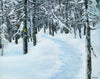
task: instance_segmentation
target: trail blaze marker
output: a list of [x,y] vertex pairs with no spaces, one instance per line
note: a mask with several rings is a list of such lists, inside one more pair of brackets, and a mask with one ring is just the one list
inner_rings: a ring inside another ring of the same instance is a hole
[[24,32],[26,32],[26,29],[24,27]]

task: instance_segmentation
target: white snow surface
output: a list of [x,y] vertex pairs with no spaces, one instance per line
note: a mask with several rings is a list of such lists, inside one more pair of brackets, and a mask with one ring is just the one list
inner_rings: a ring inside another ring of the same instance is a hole
[[[96,30],[92,31],[92,45],[94,49],[95,53],[97,56],[98,57],[94,57],[92,53],[92,69],[93,73],[92,71],[92,77],[97,78],[95,79],[100,79],[100,28],[99,28]],[[95,26],[100,27],[100,23],[99,23]]]
[[51,36],[48,34],[44,34],[41,32],[43,31],[39,32],[37,36],[38,40],[37,46],[33,46],[31,41],[28,46],[29,46],[29,50],[28,54],[24,55],[23,54],[23,44],[22,39],[19,40],[19,44],[17,46],[14,42],[14,40],[12,43],[8,43],[5,48],[4,55],[5,56],[0,56],[0,79],[85,79],[86,75],[86,59],[85,44],[85,40],[83,36],[83,39],[78,39],[80,38],[75,39],[73,35],[74,34],[59,34],[61,33],[55,34],[55,37]]

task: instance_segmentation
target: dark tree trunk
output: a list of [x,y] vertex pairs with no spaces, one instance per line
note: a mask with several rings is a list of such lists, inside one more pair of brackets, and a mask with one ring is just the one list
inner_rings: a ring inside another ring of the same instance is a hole
[[18,39],[19,38],[15,37],[15,43],[18,44]]
[[51,24],[49,22],[49,33],[51,36]]
[[24,22],[24,29],[23,42],[23,46],[24,54],[27,54],[28,50],[28,46],[27,37],[27,0],[25,0],[24,3],[24,9],[25,13]]
[[44,27],[44,33],[46,33],[46,25],[44,25],[43,29]]
[[54,36],[54,30],[55,32],[54,26],[52,23],[52,36]]
[[1,41],[3,40],[1,38],[0,41],[0,45],[1,53],[0,51],[1,55],[2,57],[3,55],[3,45]]
[[33,45],[35,46],[37,42],[36,39],[36,35],[37,34],[33,33]]
[[34,47],[37,43],[36,38],[37,31],[36,22],[36,16],[35,18],[36,14],[36,0],[33,0],[34,4],[34,8],[33,21],[33,34],[32,32],[33,43]]
[[91,52],[91,34],[89,26],[88,25],[87,30],[86,40],[87,42],[87,79],[91,79],[92,67]]
[[[66,26],[69,27],[68,22],[68,14],[69,4],[69,0],[67,0],[66,3]],[[66,32],[69,33],[69,31],[70,30],[66,29]]]
[[87,55],[87,79],[91,79],[92,69],[92,63],[91,65],[92,61],[91,58],[92,60],[91,55],[91,30],[89,24],[88,11],[87,12],[88,8],[88,0],[85,0],[85,6],[87,14],[86,16],[87,18],[86,23],[87,21],[86,32],[86,41]]
[[[12,39],[11,32],[11,28],[8,29],[9,38],[9,42],[12,42],[12,40],[11,37]],[[10,27],[11,27],[11,26],[10,25]]]
[[0,50],[2,47],[1,38],[0,41]]

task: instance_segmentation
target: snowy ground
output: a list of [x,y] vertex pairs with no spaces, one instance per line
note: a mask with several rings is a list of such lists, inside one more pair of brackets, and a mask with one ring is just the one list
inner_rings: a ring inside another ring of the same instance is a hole
[[[92,31],[92,45],[94,48],[94,50],[97,56],[97,58],[92,55],[92,64],[93,68],[92,66],[93,70],[92,76],[96,79],[100,79],[100,28],[94,31]],[[98,22],[97,27],[100,27],[100,23],[99,24]]]
[[[86,57],[85,46],[85,42],[84,38],[82,39],[76,38],[78,39],[74,39],[74,37],[70,34],[64,35],[66,34],[58,34],[53,37],[47,34],[42,34],[41,32],[37,35],[38,37],[38,42],[37,46],[33,47],[32,43],[30,41],[29,46],[29,53],[25,55],[23,55],[22,48],[22,40],[20,40],[18,45],[15,45],[14,42],[11,43],[7,45],[4,52],[4,56],[2,57],[0,57],[0,79],[85,79],[86,73]],[[98,75],[100,74],[99,72]]]

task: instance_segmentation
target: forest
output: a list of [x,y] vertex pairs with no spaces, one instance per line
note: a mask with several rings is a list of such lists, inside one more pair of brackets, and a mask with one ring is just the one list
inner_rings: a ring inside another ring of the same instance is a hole
[[[100,54],[99,55],[100,49],[99,41],[100,25],[100,0],[0,0],[0,66],[0,79],[100,79],[100,70],[99,66],[100,60],[99,58]],[[16,76],[17,73],[17,78]]]

